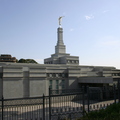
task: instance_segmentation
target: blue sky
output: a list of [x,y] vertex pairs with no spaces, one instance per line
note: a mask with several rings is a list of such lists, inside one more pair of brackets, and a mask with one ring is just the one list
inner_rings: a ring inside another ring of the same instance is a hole
[[10,54],[18,59],[23,58],[27,59],[28,58],[35,59],[38,63],[43,63],[43,59],[48,57],[55,52],[55,46],[57,42],[57,28],[59,27],[58,22],[58,16],[65,16],[62,21],[62,25],[64,32],[64,43],[66,46],[66,52],[74,56],[79,56],[81,66],[82,65],[108,66],[114,66],[120,69],[120,10],[120,0],[0,0],[0,54]]

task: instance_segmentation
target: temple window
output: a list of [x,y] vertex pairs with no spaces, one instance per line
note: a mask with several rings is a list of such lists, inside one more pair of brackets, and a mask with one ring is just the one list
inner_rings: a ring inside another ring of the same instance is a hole
[[49,86],[52,90],[52,82],[54,81],[50,80],[49,81]]

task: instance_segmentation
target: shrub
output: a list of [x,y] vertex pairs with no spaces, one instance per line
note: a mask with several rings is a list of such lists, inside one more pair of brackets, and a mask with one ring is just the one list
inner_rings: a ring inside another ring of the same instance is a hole
[[87,114],[82,118],[77,120],[120,120],[120,103],[114,104],[116,103],[113,104],[109,106],[105,109],[102,109],[98,111],[93,111],[89,113],[85,113]]

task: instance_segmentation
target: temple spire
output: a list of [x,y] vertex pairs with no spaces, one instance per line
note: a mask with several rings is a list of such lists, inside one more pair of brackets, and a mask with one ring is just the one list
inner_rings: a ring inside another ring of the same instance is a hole
[[44,64],[77,64],[75,65],[79,64],[79,57],[75,56],[70,56],[70,54],[66,53],[66,46],[64,45],[63,38],[63,28],[61,26],[61,21],[63,16],[62,16],[58,18],[59,22],[59,27],[57,29],[57,45],[55,47],[55,54],[52,54],[50,58],[48,58],[44,59]]
[[55,54],[65,54],[66,52],[66,47],[63,42],[63,27],[62,29],[61,24],[62,18],[65,16],[61,16],[58,18],[59,24],[59,26],[57,30],[57,45],[55,47]]
[[59,27],[57,30],[57,37],[58,41],[57,39],[57,45],[55,47],[55,53],[57,54],[62,53],[66,53],[66,47],[63,42],[63,28]]

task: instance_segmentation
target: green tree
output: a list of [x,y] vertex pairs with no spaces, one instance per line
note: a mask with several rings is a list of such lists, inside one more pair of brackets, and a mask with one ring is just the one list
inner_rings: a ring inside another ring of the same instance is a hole
[[18,60],[18,63],[36,63],[37,65],[37,62],[35,60],[31,59],[26,59],[20,58],[22,59]]

